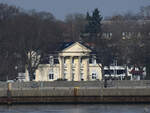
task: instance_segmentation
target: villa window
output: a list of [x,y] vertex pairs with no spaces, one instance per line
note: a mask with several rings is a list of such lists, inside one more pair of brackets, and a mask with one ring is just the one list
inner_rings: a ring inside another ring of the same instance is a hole
[[96,59],[93,59],[93,64],[96,64]]
[[96,64],[96,59],[94,58],[90,58],[89,61],[90,64]]
[[59,64],[59,62],[57,58],[54,59],[54,64]]
[[92,79],[97,79],[97,77],[96,73],[92,73]]
[[49,79],[52,80],[54,79],[54,74],[52,73],[49,74]]
[[49,59],[49,64],[52,65],[54,64],[54,60],[53,56],[50,56]]

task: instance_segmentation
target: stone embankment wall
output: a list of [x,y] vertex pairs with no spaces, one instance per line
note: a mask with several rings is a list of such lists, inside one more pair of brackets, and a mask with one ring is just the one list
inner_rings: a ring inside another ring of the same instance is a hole
[[[52,82],[15,82],[10,84],[12,84],[12,88],[19,88],[17,89],[22,88],[40,88],[55,87],[103,87],[104,85],[104,81],[84,81],[80,82],[70,81],[72,82],[68,81],[56,81]],[[107,81],[107,87],[116,88],[120,87],[121,89],[121,87],[124,88],[122,87],[128,88],[126,87],[131,88],[142,87],[142,88],[146,87],[150,87],[150,81],[148,80],[134,81],[122,80],[124,81],[117,80],[119,81],[115,80],[117,81]],[[0,83],[0,88],[7,88],[7,83]]]
[[119,102],[149,102],[150,104],[150,81],[107,81],[107,87],[104,87],[104,82],[100,81],[86,82],[73,82],[57,81],[55,82],[25,82],[5,83],[0,83],[0,103],[90,103]]
[[[73,88],[68,88],[64,87],[58,88],[58,87],[56,88],[49,88],[39,89],[41,88],[37,89],[37,88],[30,89],[26,88],[28,89],[18,90],[11,90],[10,93],[11,91],[11,96],[14,97],[44,97],[53,96],[51,97],[60,96],[150,96],[150,88],[134,88],[136,89],[130,88],[117,88],[119,89],[111,88],[103,88],[103,89],[95,87],[89,88],[77,88],[79,87]],[[6,96],[7,92],[5,91],[1,91],[1,96]]]

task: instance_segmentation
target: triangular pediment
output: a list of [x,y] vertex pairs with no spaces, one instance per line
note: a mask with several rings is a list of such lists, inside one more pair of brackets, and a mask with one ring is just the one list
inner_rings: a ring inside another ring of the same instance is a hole
[[74,52],[72,53],[78,52],[76,53],[83,52],[87,52],[87,53],[91,52],[91,49],[90,49],[83,45],[78,42],[77,42],[73,44],[61,51],[66,53],[67,52]]

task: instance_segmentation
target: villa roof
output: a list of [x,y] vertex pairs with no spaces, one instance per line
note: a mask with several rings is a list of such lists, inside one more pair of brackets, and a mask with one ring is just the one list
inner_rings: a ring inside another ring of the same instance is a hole
[[66,48],[70,46],[76,42],[64,42],[58,47],[57,51],[61,51]]
[[[75,43],[77,42],[75,42],[71,41],[73,42],[64,42],[59,46],[61,47],[58,47],[57,51],[61,51],[67,48]],[[81,42],[78,42],[79,43],[89,49],[92,50],[92,53],[95,53],[95,50],[86,44]]]

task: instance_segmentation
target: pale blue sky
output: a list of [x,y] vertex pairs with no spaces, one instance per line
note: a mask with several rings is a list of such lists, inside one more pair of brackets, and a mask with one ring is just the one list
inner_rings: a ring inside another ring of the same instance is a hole
[[28,10],[32,9],[36,9],[38,11],[47,11],[52,13],[57,19],[61,19],[63,20],[67,14],[74,13],[86,13],[87,11],[91,12],[94,8],[98,8],[100,9],[103,16],[110,16],[117,13],[123,13],[128,11],[137,12],[138,12],[141,6],[143,6],[150,5],[150,0],[0,0],[0,3],[6,3],[15,5]]

